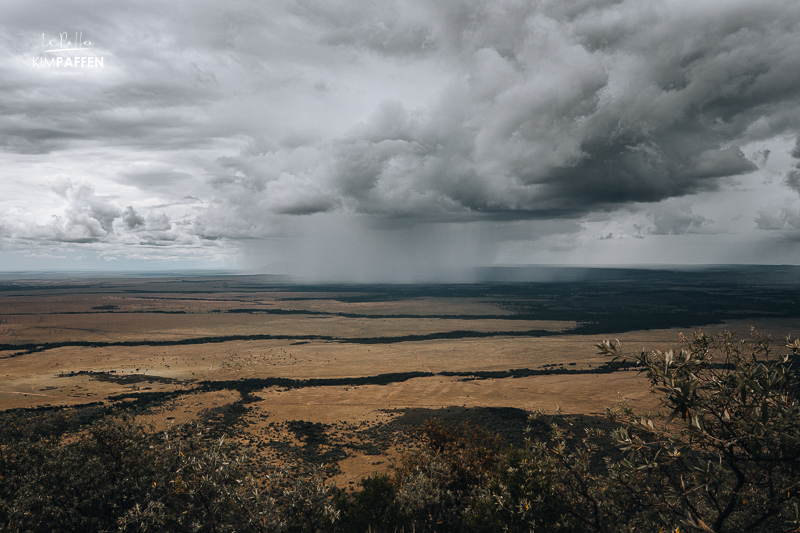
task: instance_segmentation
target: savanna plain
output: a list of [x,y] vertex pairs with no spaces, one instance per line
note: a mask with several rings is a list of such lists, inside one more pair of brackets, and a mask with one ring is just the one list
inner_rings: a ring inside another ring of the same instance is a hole
[[124,415],[157,428],[199,421],[214,434],[239,443],[265,462],[313,468],[324,463],[329,480],[341,487],[354,487],[371,472],[384,471],[407,444],[406,431],[428,418],[449,422],[471,421],[518,445],[524,438],[529,412],[570,413],[583,425],[600,424],[605,410],[623,401],[639,412],[660,408],[645,377],[634,368],[612,366],[594,345],[604,339],[618,339],[629,352],[677,347],[681,333],[731,330],[746,338],[753,328],[779,339],[800,332],[800,272],[794,267],[722,267],[689,270],[555,269],[528,282],[522,272],[509,278],[464,284],[396,285],[297,285],[268,276],[199,274],[49,276],[16,274],[0,279],[0,411],[7,415],[55,411],[69,413],[87,423],[104,417]]

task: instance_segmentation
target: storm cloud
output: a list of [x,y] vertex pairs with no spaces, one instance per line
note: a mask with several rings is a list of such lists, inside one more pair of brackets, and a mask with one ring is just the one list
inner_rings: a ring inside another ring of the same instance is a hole
[[[9,251],[23,249],[23,241],[104,245],[121,258],[135,245],[151,247],[148,258],[175,257],[193,248],[213,247],[227,263],[262,268],[271,264],[312,277],[349,277],[413,280],[460,266],[522,261],[590,261],[657,238],[737,232],[745,241],[761,234],[795,233],[800,177],[800,5],[792,1],[644,1],[520,2],[511,0],[446,3],[299,0],[263,3],[242,0],[226,3],[112,5],[100,2],[12,2],[6,10],[0,66],[0,152],[6,154],[0,237]],[[42,52],[43,38],[63,31],[92,37],[91,53],[104,57],[104,68],[61,77],[30,64]],[[47,200],[25,216],[20,212],[33,187],[42,190]],[[308,267],[328,258],[326,268]]]

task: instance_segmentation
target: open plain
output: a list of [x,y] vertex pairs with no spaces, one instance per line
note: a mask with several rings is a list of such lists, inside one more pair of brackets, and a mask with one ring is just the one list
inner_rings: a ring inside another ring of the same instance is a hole
[[492,282],[450,285],[292,285],[264,276],[212,276],[206,275],[27,277],[21,275],[0,281],[0,410],[8,412],[71,409],[92,417],[127,414],[157,425],[198,421],[248,446],[268,460],[331,464],[335,482],[349,485],[371,471],[384,468],[403,443],[403,429],[430,417],[452,420],[472,419],[514,442],[521,441],[528,411],[569,412],[589,421],[623,399],[636,410],[658,409],[645,378],[632,368],[616,368],[596,353],[595,342],[616,337],[630,351],[678,347],[680,333],[689,335],[697,328],[714,331],[736,330],[745,338],[752,327],[771,333],[775,339],[800,331],[800,287],[794,270],[741,267],[716,272],[608,270],[540,282]]

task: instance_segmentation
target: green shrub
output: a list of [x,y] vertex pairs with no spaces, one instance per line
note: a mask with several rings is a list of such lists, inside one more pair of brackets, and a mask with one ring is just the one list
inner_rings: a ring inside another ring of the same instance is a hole
[[633,487],[632,495],[653,508],[665,525],[690,530],[722,532],[791,530],[800,527],[800,402],[798,398],[800,341],[788,338],[782,351],[776,353],[771,338],[754,333],[753,341],[745,342],[728,332],[712,337],[698,331],[681,349],[625,355],[618,345],[606,341],[598,346],[603,354],[640,364],[651,383],[651,391],[660,395],[667,412],[661,416],[626,416],[627,425],[613,436],[624,455],[617,466],[621,481]]
[[397,489],[388,475],[378,473],[361,480],[361,490],[349,496],[342,490],[335,498],[335,505],[340,514],[336,523],[336,530],[344,532],[364,532],[368,531],[376,533],[401,531],[411,526],[410,516],[405,512],[397,498]]
[[292,476],[288,471],[274,468],[269,479],[258,480],[251,477],[252,462],[222,439],[209,439],[198,426],[182,426],[159,432],[126,420],[109,419],[96,423],[83,432],[34,440],[22,438],[0,444],[0,531],[174,531],[178,532],[271,531],[325,531],[332,525],[331,487],[325,486],[318,477],[309,479]]
[[606,341],[598,345],[601,353],[621,362],[638,365],[649,379],[652,392],[661,397],[664,413],[637,415],[624,405],[608,412],[617,429],[607,433],[598,429],[577,430],[570,417],[550,416],[550,431],[545,437],[529,441],[526,449],[507,455],[504,471],[491,482],[474,516],[486,531],[514,530],[619,532],[624,531],[658,531],[765,532],[797,530],[800,523],[800,412],[798,371],[800,366],[800,341],[788,338],[784,349],[776,351],[769,337],[756,335],[748,343],[729,333],[712,336],[697,332],[691,340],[683,338],[681,349],[628,355],[617,344]]
[[413,518],[415,531],[463,531],[463,521],[480,499],[483,488],[499,471],[502,464],[502,441],[498,436],[468,423],[449,425],[433,420],[426,422],[414,432],[420,446],[417,450],[404,456],[394,470],[393,480],[397,487],[397,497],[402,507]]

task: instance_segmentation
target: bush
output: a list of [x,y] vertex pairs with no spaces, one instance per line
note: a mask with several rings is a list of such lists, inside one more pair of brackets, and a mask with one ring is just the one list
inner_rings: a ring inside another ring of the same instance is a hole
[[631,360],[643,366],[654,393],[662,394],[662,402],[668,413],[661,417],[627,416],[627,425],[615,434],[616,442],[625,455],[618,465],[624,481],[636,488],[632,493],[657,510],[660,519],[671,526],[702,531],[774,531],[796,529],[800,524],[800,403],[798,399],[800,341],[788,338],[782,353],[775,353],[771,339],[755,333],[751,342],[740,341],[730,332],[713,337],[698,331],[680,350],[629,355],[622,353],[618,343],[605,342],[599,345],[601,352],[620,360]]
[[339,512],[339,519],[336,524],[336,530],[344,532],[368,531],[376,533],[401,531],[410,526],[411,522],[410,516],[402,507],[397,498],[397,489],[388,474],[374,474],[361,480],[361,490],[352,495],[348,495],[342,491],[335,497],[335,504]]
[[426,422],[413,432],[420,446],[416,451],[401,458],[400,464],[395,467],[393,482],[397,487],[397,497],[405,511],[411,515],[416,531],[462,531],[464,527],[463,521],[480,499],[484,486],[498,473],[502,463],[502,441],[498,436],[468,423],[449,425],[434,420]]
[[94,423],[41,413],[27,420],[12,413],[0,427],[0,530],[7,531],[344,531],[459,531],[488,533],[504,531],[605,532],[642,531],[768,532],[800,530],[800,340],[790,339],[778,350],[768,337],[757,335],[745,342],[730,333],[711,336],[698,332],[675,350],[628,354],[616,343],[605,341],[597,347],[616,364],[639,366],[662,401],[663,412],[640,415],[623,405],[608,410],[609,430],[583,429],[571,417],[535,415],[533,421],[547,430],[542,437],[528,440],[524,449],[503,451],[501,438],[469,424],[447,425],[431,420],[413,432],[419,447],[402,457],[390,474],[376,474],[361,481],[362,490],[351,495],[322,483],[321,476],[300,477],[285,469],[272,468],[269,478],[253,479],[254,464],[222,439],[211,439],[197,426],[181,426],[160,433],[123,419]]
[[[800,527],[800,403],[798,399],[798,362],[800,358],[800,341],[788,339],[782,353],[776,353],[769,338],[755,334],[751,342],[740,341],[731,333],[710,336],[698,331],[691,340],[684,338],[681,349],[626,355],[618,343],[604,342],[598,345],[601,353],[619,361],[638,364],[650,381],[652,393],[660,395],[665,412],[638,416],[625,406],[608,413],[620,426],[609,436],[596,430],[578,436],[565,419],[555,418],[548,438],[530,443],[521,466],[523,484],[534,484],[530,492],[544,507],[538,510],[558,517],[548,527],[553,530],[596,531],[673,531],[754,532],[791,531]],[[559,507],[543,496],[542,482],[552,481],[550,488],[566,505]],[[517,508],[511,517],[535,526],[536,520]],[[510,487],[500,495],[508,501],[516,501]]]
[[278,468],[269,480],[257,480],[250,477],[251,462],[223,439],[209,439],[198,426],[182,426],[159,432],[126,419],[106,419],[77,434],[53,435],[49,438],[7,440],[0,445],[0,529],[7,531],[193,531],[323,531],[332,524],[331,489],[316,478],[308,479],[295,478]]

